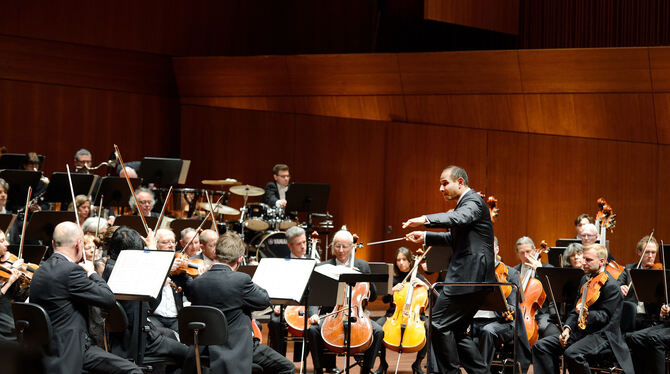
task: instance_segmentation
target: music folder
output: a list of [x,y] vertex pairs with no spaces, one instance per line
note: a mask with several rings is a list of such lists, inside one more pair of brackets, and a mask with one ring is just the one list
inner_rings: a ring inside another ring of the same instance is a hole
[[132,300],[149,301],[157,298],[162,290],[175,257],[174,251],[148,250],[132,250],[124,250],[120,252],[109,279],[107,283],[115,295],[116,299],[121,300]]
[[567,268],[560,268],[556,267],[552,268],[546,267],[538,267],[536,271],[537,277],[542,283],[543,288],[547,294],[548,299],[552,299],[549,295],[549,284],[546,282],[548,277],[555,298],[557,303],[566,302],[570,303],[575,301],[579,292],[579,284],[584,274],[583,269]]
[[[665,291],[663,285],[663,270],[641,269],[630,269],[629,271],[630,277],[633,283],[633,289],[639,302],[658,303],[665,303]],[[670,270],[666,270],[666,284],[670,287]]]
[[55,227],[58,224],[65,221],[76,222],[75,211],[36,211],[31,216],[26,228],[26,240],[31,240],[35,241],[40,240],[45,245],[50,245]]
[[[309,259],[267,258],[261,259],[252,279],[253,282],[266,290],[273,304],[289,304],[296,305],[301,304],[304,292],[313,271],[316,265],[316,260]],[[313,304],[311,298],[310,294],[310,304]]]

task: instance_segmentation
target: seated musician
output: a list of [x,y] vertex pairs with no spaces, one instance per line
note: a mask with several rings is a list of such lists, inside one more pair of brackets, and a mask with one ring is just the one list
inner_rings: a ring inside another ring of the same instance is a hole
[[659,324],[631,333],[626,334],[626,341],[632,352],[632,357],[636,373],[645,373],[662,374],[666,372],[665,358],[667,353],[670,349],[670,306],[664,304],[660,309],[659,316],[661,321]]
[[[154,193],[150,189],[143,187],[141,187],[135,190],[135,195],[139,203],[142,214],[146,217],[150,216],[155,217],[159,217],[160,213],[153,212],[155,201]],[[129,202],[130,207],[133,212],[137,213],[137,209],[135,200],[131,195]]]
[[570,268],[583,269],[583,246],[578,243],[571,243],[563,252],[561,260],[561,267],[566,268]]
[[206,229],[201,233],[199,237],[199,241],[202,253],[202,258],[204,262],[206,268],[209,269],[214,262],[216,257],[216,244],[218,240],[219,236],[217,232],[210,229]]
[[[79,222],[84,222],[89,217],[91,210],[91,202],[87,195],[77,195],[75,198],[75,202],[77,213],[79,218]],[[74,211],[75,207],[74,209],[72,202],[67,209],[70,211]]]
[[[166,280],[161,292],[156,300],[150,303],[150,309],[149,318],[155,325],[170,329],[178,333],[178,314],[183,307],[183,294],[170,285],[171,281],[170,276]],[[158,229],[155,234],[158,250],[164,250],[175,251],[176,242],[174,232],[169,229]],[[175,270],[180,259],[175,259],[172,270]]]
[[[384,316],[380,318],[376,321],[378,325],[383,326],[388,319],[394,315],[397,306],[394,304],[393,297],[395,294],[403,289],[403,282],[414,267],[414,259],[410,250],[404,247],[397,248],[395,256],[392,294],[387,294],[382,297],[383,302],[389,304]],[[421,363],[426,354],[428,343],[421,350],[417,352],[416,358],[411,367],[414,374],[423,374]],[[382,346],[380,352],[380,367],[374,374],[386,373],[388,366],[386,359],[386,348]],[[417,277],[415,286],[422,285],[428,289],[430,286],[428,281],[422,274],[417,274]],[[426,338],[427,336],[427,318],[423,313],[421,319],[424,323],[426,330]]]
[[[659,323],[657,317],[659,313],[661,305],[654,303],[647,303],[639,302],[633,289],[628,287],[631,283],[630,270],[638,268],[638,261],[626,265],[624,270],[621,274],[618,279],[621,291],[624,297],[624,301],[633,303],[637,305],[637,309],[635,325],[635,329],[642,329]],[[657,240],[653,237],[645,236],[638,241],[636,248],[637,259],[641,259],[639,269],[650,269],[654,266],[659,248]]]
[[100,219],[97,217],[89,217],[82,221],[82,229],[85,234],[89,234],[94,235],[97,233],[99,236],[103,235],[109,226],[109,225],[106,219]]
[[[22,169],[29,171],[40,171],[40,160],[38,155],[34,152],[28,152],[22,164]],[[49,179],[43,175],[38,182],[33,188],[33,196],[41,195],[45,193],[49,182]],[[33,211],[38,210],[43,208],[46,209],[48,208],[48,204],[46,204],[42,207],[36,204],[30,209]]]
[[204,256],[200,247],[199,237],[197,234],[196,230],[190,227],[187,227],[181,231],[179,244],[189,258],[190,259],[203,259]]
[[574,222],[575,226],[576,236],[576,238],[580,238],[581,231],[583,226],[590,223],[590,224],[594,224],[595,223],[595,219],[589,215],[585,213],[583,213],[576,217],[576,218]]
[[579,236],[582,242],[582,246],[585,246],[596,243],[597,240],[599,240],[599,235],[595,225],[591,223],[583,225]]
[[75,153],[74,158],[74,163],[75,165],[74,172],[79,173],[89,173],[89,169],[92,165],[92,156],[91,152],[86,149],[82,148]]
[[46,355],[43,360],[46,373],[80,373],[84,369],[91,372],[102,373],[143,373],[138,367],[126,359],[105,351],[99,347],[90,343],[87,333],[87,321],[89,306],[112,308],[115,302],[114,294],[102,278],[95,272],[92,262],[79,263],[84,255],[83,232],[74,222],[64,222],[57,225],[53,234],[54,254],[40,265],[31,282],[31,302],[43,306],[50,318],[53,329],[52,339],[50,345],[50,354]]
[[[620,329],[622,295],[619,289],[619,283],[605,269],[607,257],[607,249],[599,243],[583,247],[584,261],[583,269],[585,274],[580,283],[580,294],[575,301],[576,307],[570,312],[560,335],[546,337],[538,341],[532,348],[534,374],[558,373],[559,356],[563,352],[566,367],[570,373],[590,373],[588,359],[598,357],[605,351],[611,350],[620,366],[626,373],[633,373],[633,365],[628,348],[623,340]],[[589,297],[596,294],[599,290],[599,297]],[[589,296],[585,302],[583,296]],[[584,321],[580,321],[580,313]]]
[[0,265],[12,274],[5,280],[0,282],[0,342],[7,340],[15,340],[14,331],[14,321],[10,302],[25,292],[21,289],[18,280],[21,274],[17,268],[23,261],[19,260],[14,264],[7,263],[10,253],[7,247],[9,244],[3,231],[0,229]]
[[[519,276],[523,283],[527,273],[535,270],[539,267],[553,267],[552,265],[540,261],[539,257],[536,259],[538,252],[531,238],[525,236],[518,239],[515,245],[516,254],[521,263],[513,268],[519,272]],[[541,308],[537,311],[535,316],[538,323],[539,338],[560,334],[560,330],[556,326],[557,318],[555,315],[555,310],[551,301],[545,300]]]
[[[491,367],[495,352],[496,347],[503,345],[513,346],[514,330],[514,318],[519,318],[516,312],[518,308],[517,294],[513,288],[506,300],[511,313],[507,314],[502,314],[497,312],[480,310],[475,314],[472,325],[471,334],[487,366],[487,372],[491,372]],[[518,333],[518,359],[521,364],[523,372],[527,371],[530,365],[531,353],[525,328],[523,323],[519,323],[520,327]],[[494,251],[496,258],[496,271],[500,265],[507,268],[507,282],[511,282],[520,287],[520,283],[519,272],[514,268],[502,263],[499,253],[499,245],[497,237],[494,237]]]
[[228,325],[228,339],[225,345],[209,346],[204,349],[209,352],[210,362],[210,371],[214,373],[251,373],[254,345],[252,338],[252,323],[249,312],[256,310],[262,310],[270,306],[270,300],[267,291],[252,282],[248,274],[237,272],[245,253],[245,244],[237,234],[228,232],[219,237],[216,247],[216,259],[210,270],[196,278],[192,279],[185,274],[181,274],[174,277],[176,283],[183,287],[185,294],[193,305],[203,305],[212,306],[220,309],[224,312]]
[[7,199],[8,195],[9,185],[4,179],[0,178],[0,214],[4,214],[11,213],[6,209]]
[[[169,357],[177,363],[177,367],[181,367],[188,354],[188,347],[173,339],[175,334],[153,324],[147,317],[150,307],[148,302],[132,301],[119,300],[127,316],[128,324],[125,332],[119,333],[110,333],[111,351],[120,356],[127,358],[135,357],[140,344],[138,340],[139,330],[143,329],[148,332],[144,335],[144,356],[160,356]],[[108,280],[113,270],[116,261],[121,251],[129,249],[145,249],[145,243],[137,231],[125,226],[121,226],[114,233],[109,244],[109,257],[103,275],[104,280]],[[137,315],[141,316],[139,321]]]
[[[309,314],[311,315],[309,322],[311,325],[306,333],[309,343],[314,367],[316,374],[324,372],[324,368],[331,369],[335,369],[335,356],[329,355],[327,359],[324,354],[324,343],[321,336],[321,329],[318,308],[310,308]],[[341,230],[334,235],[332,243],[332,249],[334,257],[320,264],[327,264],[339,266],[349,266],[351,252],[354,248],[353,237],[349,231]],[[371,321],[373,332],[373,341],[371,345],[365,353],[361,373],[367,373],[370,371],[383,340],[383,330],[376,322]],[[371,273],[369,265],[366,261],[359,259],[354,259],[353,267],[363,273]],[[370,284],[370,301],[374,301],[376,297],[376,291],[374,284]],[[330,312],[333,308],[322,308],[321,312],[324,313]]]
[[[286,355],[286,343],[285,339],[288,332],[286,325],[282,320],[282,309],[279,305],[275,305],[268,324],[269,333],[268,335],[270,348],[271,347],[282,355]],[[287,244],[290,250],[289,258],[305,258],[306,254],[307,243],[305,230],[298,226],[293,226],[286,231]],[[302,348],[301,342],[294,343],[294,361],[299,361]]]
[[265,187],[265,194],[263,195],[262,202],[268,205],[272,208],[278,207],[285,208],[286,204],[286,192],[288,191],[290,179],[289,167],[284,164],[278,164],[273,167],[273,174],[274,182],[268,182]]

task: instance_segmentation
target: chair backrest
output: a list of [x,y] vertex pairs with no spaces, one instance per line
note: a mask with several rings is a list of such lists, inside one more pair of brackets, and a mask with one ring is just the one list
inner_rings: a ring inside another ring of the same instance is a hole
[[17,337],[20,343],[29,346],[39,347],[45,349],[49,346],[53,332],[51,322],[49,317],[45,310],[38,304],[30,303],[15,302],[11,304],[14,317],[14,321]]
[[101,309],[101,314],[104,320],[105,326],[106,331],[118,333],[123,332],[126,330],[128,323],[128,319],[125,311],[118,301],[116,301],[114,306],[110,309]]
[[205,324],[198,330],[198,343],[201,345],[219,345],[227,343],[227,321],[225,315],[220,309],[209,306],[187,306],[180,311],[178,317],[180,341],[185,344],[190,345],[194,344],[194,325],[198,323]]

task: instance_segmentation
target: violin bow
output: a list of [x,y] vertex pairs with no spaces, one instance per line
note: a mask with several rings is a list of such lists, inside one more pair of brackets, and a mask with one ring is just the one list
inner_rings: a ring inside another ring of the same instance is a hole
[[555,312],[558,320],[559,326],[559,328],[562,328],[563,326],[559,312],[557,306],[553,291],[548,275],[545,275],[545,276],[550,293],[551,298],[554,305]]
[[[216,232],[217,231],[218,232],[216,219],[215,218],[214,206],[212,204],[207,190],[205,190],[206,197],[210,210],[210,214],[211,212],[213,226]],[[217,201],[217,205],[218,207],[218,203]]]
[[24,217],[22,225],[22,229],[18,257],[19,260],[22,259],[22,254],[23,252],[25,235],[27,220],[29,206],[31,198],[32,191],[32,187],[29,186],[28,190],[26,203],[24,213]]
[[[196,233],[189,241],[181,250],[180,253],[184,253],[186,248],[190,245],[201,230],[203,226],[209,217],[212,213],[211,211],[207,213],[207,214],[202,221],[195,231]],[[217,200],[217,204],[220,202],[224,195],[223,195]]]
[[663,241],[661,241],[661,259],[662,263],[663,279],[665,298],[665,304],[669,306],[667,279],[665,262],[664,258]]
[[[72,200],[77,226],[81,227],[79,218],[78,214],[78,210],[76,205],[76,201],[73,189],[73,186],[71,176],[70,169],[68,164],[66,164],[66,168],[68,177],[69,184]],[[83,263],[85,264],[87,263],[85,251],[84,252],[82,257],[83,259]]]
[[[141,207],[137,198],[133,187],[128,174],[124,172],[124,177],[128,185],[129,189],[136,204],[137,212],[140,217],[142,222],[145,229],[146,235],[149,235],[149,229],[141,209]],[[114,144],[114,148],[118,159],[121,165],[121,170],[125,170],[125,165],[122,158],[118,145]]]
[[167,196],[163,204],[160,215],[155,226],[154,233],[158,230],[159,227],[164,216],[165,211],[167,203],[168,202],[172,192],[173,187],[171,185],[170,187]]
[[411,270],[406,276],[401,283],[403,283],[407,281],[410,276],[415,270],[419,265],[420,263],[425,257],[432,248],[432,246],[429,246],[415,261],[414,267]]
[[[638,269],[640,268],[642,260],[643,259],[645,254],[646,254],[648,244],[653,237],[653,236],[655,229],[652,229],[652,231],[643,249],[642,253],[638,262],[635,268]],[[629,288],[629,290],[633,283],[632,278],[631,277],[631,280],[628,285]],[[661,246],[661,250],[662,252],[662,248]]]
[[[104,195],[101,195],[100,204],[98,210],[98,217],[96,229],[96,238],[99,238],[99,230],[102,212],[102,204],[104,200]],[[97,257],[98,246],[96,245],[95,244],[93,260],[94,260],[94,262]]]

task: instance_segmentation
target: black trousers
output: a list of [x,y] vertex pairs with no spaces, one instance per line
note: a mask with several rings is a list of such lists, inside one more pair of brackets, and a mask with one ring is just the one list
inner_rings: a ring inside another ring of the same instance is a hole
[[[502,344],[512,347],[514,334],[514,321],[509,321],[501,322],[495,319],[475,319],[472,325],[471,334],[485,362],[488,371],[490,371],[492,361],[495,355],[495,349]],[[524,372],[529,368],[531,357],[530,350],[524,346],[523,340],[519,336],[518,345],[517,358]],[[524,333],[520,328],[519,334]]]
[[273,349],[266,345],[259,343],[257,339],[254,339],[253,359],[253,363],[263,367],[263,374],[293,374],[296,368],[290,360]]
[[573,331],[568,341],[567,348],[564,350],[559,341],[559,336],[550,336],[542,339],[535,343],[532,350],[533,364],[534,374],[541,374],[548,373],[555,374],[559,374],[559,356],[563,353],[566,366],[570,374],[590,373],[590,369],[587,360],[599,356],[603,352],[608,350],[611,351],[609,343],[606,338],[596,334],[588,335]]
[[[286,355],[287,344],[286,339],[288,332],[286,323],[282,321],[281,315],[271,313],[268,325],[268,345],[273,349],[282,355]],[[300,341],[294,341],[294,346],[293,361],[298,363],[301,359],[302,342]],[[309,354],[309,350],[305,350],[305,355]]]
[[665,371],[665,357],[666,353],[670,348],[670,326],[656,325],[641,330],[626,334],[626,342],[632,352],[632,357],[636,373],[654,373],[663,374]]
[[158,315],[150,315],[148,318],[157,326],[159,326],[170,329],[178,333],[179,330],[178,325],[178,317],[165,317]]
[[105,351],[99,347],[92,345],[84,352],[84,362],[83,369],[93,373],[118,374],[125,373],[142,374],[142,371],[133,363],[126,359]]
[[460,364],[464,367],[468,373],[486,373],[486,365],[476,345],[466,332],[487,293],[485,290],[473,293],[461,295],[448,295],[441,293],[433,307],[430,331],[431,338],[429,352],[428,369],[429,373],[460,373]]
[[[331,368],[335,368],[335,355],[324,355],[325,346],[322,338],[321,337],[321,325],[312,325],[307,331],[308,344],[312,355],[313,364],[315,369]],[[365,353],[363,363],[361,370],[361,373],[365,373],[369,372],[373,365],[382,342],[384,334],[382,328],[374,321],[370,321],[373,329],[373,341],[371,345]]]

